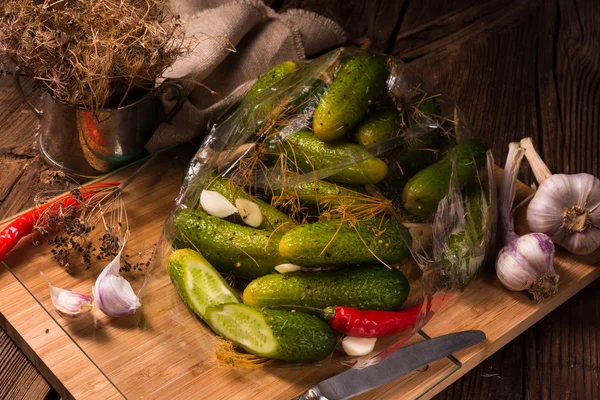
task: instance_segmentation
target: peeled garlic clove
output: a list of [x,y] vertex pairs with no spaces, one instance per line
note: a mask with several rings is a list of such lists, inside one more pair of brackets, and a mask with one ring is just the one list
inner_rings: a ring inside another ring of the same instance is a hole
[[263,220],[263,216],[261,211],[257,204],[249,200],[241,198],[236,199],[236,204],[237,210],[245,223],[250,226],[257,228],[262,224]]
[[42,272],[40,272],[41,276],[47,283],[50,290],[52,302],[58,314],[64,318],[75,318],[91,311],[93,307],[93,300],[91,296],[76,293],[69,290],[58,288],[51,285]]
[[302,270],[302,267],[294,264],[290,264],[289,263],[285,264],[281,264],[274,267],[277,272],[284,274],[282,273],[287,273],[294,272]]
[[215,191],[207,190],[203,190],[200,196],[200,204],[205,211],[209,214],[216,217],[224,218],[229,216],[239,211],[223,196],[219,193]]
[[376,344],[377,338],[366,338],[350,336],[346,336],[342,341],[342,347],[346,354],[353,356],[363,356],[368,354],[372,352]]
[[104,269],[97,279],[92,289],[95,301],[95,303],[101,311],[110,316],[115,317],[123,317],[132,314],[141,306],[141,302],[128,281],[120,276],[120,259],[128,234],[127,232],[123,241],[123,246],[115,257]]

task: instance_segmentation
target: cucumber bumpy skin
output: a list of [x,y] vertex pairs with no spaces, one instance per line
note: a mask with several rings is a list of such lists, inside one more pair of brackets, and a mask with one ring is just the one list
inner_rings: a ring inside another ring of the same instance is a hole
[[181,249],[173,252],[169,257],[167,269],[173,283],[184,302],[201,318],[205,319],[205,312],[206,308],[228,303],[233,303],[240,302],[238,295],[221,276],[200,253],[190,249]]
[[206,189],[216,191],[222,195],[234,205],[237,198],[241,198],[250,200],[257,204],[264,218],[262,223],[258,228],[271,231],[276,230],[283,233],[292,228],[295,224],[289,216],[276,208],[255,197],[252,197],[240,186],[226,178],[221,177],[217,173],[213,172],[210,177]]
[[174,245],[178,248],[190,248],[202,251],[204,256],[218,271],[235,275],[244,278],[251,279],[275,272],[274,267],[288,262],[278,254],[278,244],[283,234],[277,231],[271,232],[243,226],[209,215],[205,211],[185,209],[179,212],[174,219],[174,229],[177,233],[174,239]]
[[288,262],[308,268],[336,266],[342,266],[352,264],[377,264],[383,262],[389,265],[400,262],[410,254],[411,238],[408,229],[394,219],[387,218],[383,220],[377,219],[360,221],[353,226],[348,222],[343,222],[339,220],[329,220],[300,225],[287,232],[279,243],[279,252]]
[[303,313],[264,309],[260,310],[244,304],[227,304],[206,309],[207,322],[217,334],[254,355],[296,363],[308,363],[322,361],[332,353],[337,343],[337,337],[333,330],[327,323],[315,316]]
[[466,143],[457,145],[449,151],[444,159],[420,171],[409,180],[405,186],[402,195],[402,202],[404,207],[409,213],[419,216],[426,216],[436,211],[439,203],[448,193],[452,171],[452,163],[456,159],[456,169],[459,184],[461,188],[472,180],[485,163],[486,157],[486,147],[481,141],[474,139]]
[[328,179],[339,183],[359,185],[370,183],[375,184],[384,178],[389,170],[386,163],[370,154],[363,146],[352,143],[326,143],[316,138],[310,131],[301,130],[285,138],[282,148],[291,162],[304,171],[317,170],[336,166],[354,159],[363,160],[346,168],[339,172],[328,177]]
[[243,297],[245,303],[257,307],[262,307],[274,305],[287,305],[311,307],[322,309],[331,306],[337,306],[341,305],[360,309],[383,310],[393,311],[400,308],[408,296],[410,288],[407,280],[401,272],[395,269],[390,269],[382,265],[366,266],[350,267],[337,270],[321,271],[304,271],[285,274],[273,274],[259,278],[251,282],[244,290]]
[[247,93],[244,100],[249,100],[261,93],[265,90],[268,89],[276,83],[283,79],[284,77],[298,69],[299,65],[298,63],[291,61],[286,61],[275,66],[259,77]]
[[310,207],[322,211],[344,205],[348,205],[369,204],[369,201],[365,199],[367,195],[362,187],[346,187],[333,183],[321,180],[303,183],[297,185],[292,188],[286,188],[286,192],[291,193],[297,199],[301,205]]
[[346,62],[340,69],[315,110],[313,121],[313,130],[317,138],[328,142],[336,140],[343,136],[358,123],[359,123],[368,111],[371,104],[383,91],[388,73],[385,63],[381,58],[371,54],[362,54]]
[[401,127],[403,121],[401,116],[396,109],[385,109],[381,110],[377,110],[368,115],[362,123],[358,126],[354,135],[355,140],[360,144],[364,146],[383,142],[396,136],[400,133]]

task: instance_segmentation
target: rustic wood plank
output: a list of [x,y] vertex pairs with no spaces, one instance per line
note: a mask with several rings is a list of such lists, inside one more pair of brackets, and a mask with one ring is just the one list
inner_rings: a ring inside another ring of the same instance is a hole
[[41,376],[33,365],[4,331],[0,329],[0,398],[5,399],[45,399],[47,395],[51,392],[51,388],[45,379]]
[[284,0],[278,9],[282,11],[292,8],[300,8],[318,13],[335,21],[346,30],[351,42],[359,46],[368,47],[377,51],[388,51],[393,43],[393,39],[401,21],[404,8],[408,4],[408,0],[393,0],[371,1],[366,0],[356,1],[333,1],[307,0]]

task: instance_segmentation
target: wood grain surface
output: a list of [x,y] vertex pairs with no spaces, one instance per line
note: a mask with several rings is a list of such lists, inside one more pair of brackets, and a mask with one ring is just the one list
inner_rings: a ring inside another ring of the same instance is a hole
[[[456,100],[470,120],[476,136],[484,138],[494,150],[498,163],[502,164],[509,142],[531,135],[552,171],[585,172],[600,175],[599,101],[600,65],[600,1],[546,0],[500,1],[448,0],[356,1],[279,0],[272,3],[275,9],[303,8],[326,15],[342,25],[355,44],[398,55]],[[522,399],[599,398],[598,374],[600,351],[600,328],[596,320],[600,296],[596,282],[502,349],[440,395],[444,399]],[[51,187],[42,177],[46,168],[35,151],[36,118],[19,99],[8,77],[0,78],[0,218],[29,207],[36,192]],[[22,361],[8,357],[5,361],[19,366]]]

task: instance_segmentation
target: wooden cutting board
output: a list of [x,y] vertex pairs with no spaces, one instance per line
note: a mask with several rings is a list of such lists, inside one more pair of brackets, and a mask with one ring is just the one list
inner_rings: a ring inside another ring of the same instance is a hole
[[[219,366],[213,356],[213,336],[187,309],[180,300],[159,259],[144,289],[143,308],[133,316],[121,319],[112,319],[98,313],[76,320],[61,319],[54,313],[47,286],[40,276],[41,270],[54,286],[88,294],[103,265],[97,262],[88,270],[69,275],[52,260],[49,246],[34,246],[31,240],[24,240],[4,259],[5,268],[0,269],[0,324],[64,398],[123,398],[180,399],[199,398],[224,399],[290,399],[314,384],[343,370],[343,366],[236,369]],[[394,399],[429,398],[442,390],[590,283],[599,276],[600,251],[585,257],[575,257],[559,248],[554,259],[561,284],[559,293],[545,302],[537,303],[524,294],[505,291],[495,277],[492,265],[449,306],[444,309],[426,325],[424,331],[431,337],[463,330],[480,329],[486,333],[488,341],[455,354],[462,365],[461,369],[448,359],[439,360],[420,372],[414,372],[356,399]],[[186,157],[167,152],[162,154],[127,187],[124,194],[132,235],[127,247],[136,251],[149,249],[159,241],[164,221],[170,211],[184,175]],[[140,166],[134,165],[105,177],[103,181],[124,181]],[[516,215],[517,231],[522,234],[528,231],[524,216],[525,208],[521,206]],[[524,199],[532,190],[520,184],[516,200]],[[141,274],[134,284],[141,282]],[[411,341],[423,340],[416,336]]]

